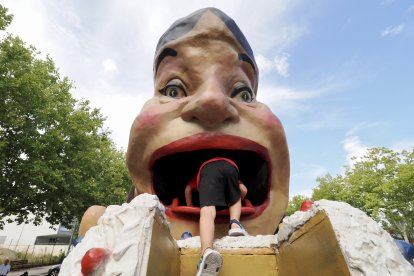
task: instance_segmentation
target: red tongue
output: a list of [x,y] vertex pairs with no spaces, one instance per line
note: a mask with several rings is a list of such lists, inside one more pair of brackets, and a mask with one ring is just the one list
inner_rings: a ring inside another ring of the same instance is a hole
[[81,272],[82,272],[84,276],[92,275],[107,259],[109,257],[110,253],[107,249],[101,248],[90,248],[85,254],[82,259],[81,264]]

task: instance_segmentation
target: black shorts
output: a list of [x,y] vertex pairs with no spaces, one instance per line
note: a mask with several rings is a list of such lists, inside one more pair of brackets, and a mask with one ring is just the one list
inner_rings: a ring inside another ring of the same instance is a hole
[[224,209],[228,206],[230,206],[237,202],[240,198],[239,177],[239,172],[233,165],[226,161],[222,160],[218,160],[207,164],[203,167],[200,173],[200,178],[198,186],[200,203],[200,207],[209,206],[216,206],[218,210]]

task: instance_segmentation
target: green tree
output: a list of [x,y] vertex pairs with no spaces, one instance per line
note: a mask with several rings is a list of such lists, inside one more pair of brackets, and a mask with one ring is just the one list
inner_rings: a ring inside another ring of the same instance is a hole
[[302,195],[296,195],[292,197],[292,198],[288,203],[288,205],[286,211],[286,215],[289,216],[293,214],[294,212],[299,211],[301,206],[302,202],[310,198],[307,197]]
[[[414,165],[411,160],[411,163],[400,164],[395,177],[387,182],[383,185],[384,203],[380,211],[384,215],[386,219],[383,223],[383,227],[395,233],[401,233],[402,237],[407,241],[414,238],[414,182]],[[403,152],[403,155],[410,154],[407,152]]]
[[316,179],[319,183],[317,187],[313,189],[312,200],[329,199],[327,200],[343,201],[343,192],[345,191],[344,178],[340,175],[334,178],[329,173],[324,176]]
[[[62,223],[69,225],[73,220],[81,217],[86,208],[94,204],[105,205],[122,203],[125,199],[130,182],[124,161],[124,154],[116,149],[109,137],[109,131],[103,127],[105,119],[98,109],[91,109],[87,100],[77,101],[71,96],[72,83],[66,78],[61,78],[51,58],[40,58],[39,54],[33,46],[27,47],[21,39],[3,31],[0,43],[0,173],[0,213],[1,217],[0,226],[3,227],[5,217],[10,222],[14,220],[19,223],[32,221],[36,224],[41,222],[43,218],[52,224]],[[0,27],[4,30],[11,20],[11,16],[7,14],[7,9],[0,5]]]
[[0,30],[5,30],[5,29],[11,22],[13,18],[13,16],[9,14],[7,14],[7,8],[6,8],[1,5],[0,6]]
[[312,199],[317,200],[324,198],[327,199],[347,202],[353,206],[360,209],[382,224],[383,227],[394,233],[399,233],[407,242],[409,238],[414,238],[414,192],[412,189],[414,182],[414,150],[411,152],[406,151],[398,152],[382,147],[368,149],[367,154],[360,160],[356,162],[353,167],[346,167],[344,175],[333,176],[327,175],[316,180],[320,183],[313,191]]

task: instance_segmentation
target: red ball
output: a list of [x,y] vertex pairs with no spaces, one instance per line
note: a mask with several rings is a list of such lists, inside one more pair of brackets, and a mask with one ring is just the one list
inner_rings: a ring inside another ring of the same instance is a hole
[[90,275],[96,271],[107,259],[109,257],[110,253],[107,249],[103,248],[90,248],[85,254],[82,259],[81,264],[81,272],[86,276]]
[[314,202],[311,200],[307,200],[303,201],[300,207],[300,211],[304,211],[304,212],[309,210],[312,206]]

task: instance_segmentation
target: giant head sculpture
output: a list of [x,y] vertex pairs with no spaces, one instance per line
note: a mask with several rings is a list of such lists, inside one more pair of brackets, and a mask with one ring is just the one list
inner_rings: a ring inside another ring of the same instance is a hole
[[[197,172],[200,165],[209,158],[220,156],[232,159],[239,167],[241,181],[249,188],[242,212],[241,220],[250,234],[273,234],[284,213],[288,200],[289,174],[289,157],[287,144],[282,124],[266,105],[257,101],[259,71],[252,51],[246,39],[234,21],[218,9],[205,8],[177,21],[161,36],[156,49],[153,71],[154,75],[154,96],[147,101],[134,121],[131,129],[127,154],[127,164],[137,193],[155,193],[167,208],[167,215],[172,225],[173,236],[178,239],[182,232],[187,231],[198,234],[199,207],[185,207],[184,192],[185,186]],[[216,215],[216,235],[220,236],[227,232],[228,217],[225,213]]]

